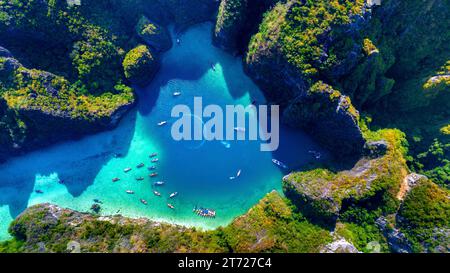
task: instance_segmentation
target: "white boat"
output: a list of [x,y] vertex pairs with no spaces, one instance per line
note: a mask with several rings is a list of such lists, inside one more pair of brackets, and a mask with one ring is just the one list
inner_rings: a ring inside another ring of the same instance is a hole
[[310,150],[309,153],[313,155],[316,160],[317,158],[317,160],[321,158],[322,154],[321,156],[321,153],[316,151]]
[[182,95],[181,94],[181,92],[174,92],[173,95],[175,97]]
[[124,171],[126,173],[132,170],[132,168],[125,168]]
[[130,190],[126,190],[126,193],[129,194],[134,194],[134,191]]
[[162,194],[157,191],[153,191],[153,193],[157,196],[162,196],[160,195]]
[[241,169],[239,169],[236,175],[236,177],[239,177],[241,174]]
[[167,204],[167,205],[170,209],[174,209],[175,207],[171,204]]
[[228,142],[226,141],[221,141],[221,144],[224,145],[225,148],[229,149],[231,146],[232,145]]
[[157,124],[159,126],[163,126],[167,124],[167,121],[162,121]]
[[175,193],[171,193],[169,197],[169,198],[173,198],[178,195],[178,192],[173,192]]
[[276,159],[272,159],[272,162],[278,166],[285,169],[289,169],[288,168],[285,164],[280,161]]
[[161,181],[154,182],[154,185],[159,186],[161,186],[165,184],[166,183],[162,181]]
[[231,180],[233,180],[237,178],[233,176],[232,176],[228,178]]
[[239,127],[235,127],[234,130],[238,132],[244,132],[247,130],[245,128]]

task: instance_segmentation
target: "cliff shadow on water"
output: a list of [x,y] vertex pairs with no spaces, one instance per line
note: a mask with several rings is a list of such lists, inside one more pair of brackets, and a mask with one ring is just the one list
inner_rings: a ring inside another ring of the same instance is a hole
[[40,200],[44,198],[46,202],[51,202],[66,193],[57,189],[59,184],[59,189],[64,188],[74,198],[80,196],[93,183],[103,166],[107,164],[111,159],[127,155],[135,129],[136,111],[132,111],[124,118],[116,129],[80,139],[76,141],[69,141],[36,151],[23,156],[13,158],[0,166],[2,177],[0,181],[0,206],[8,205],[11,216],[15,218],[29,206],[33,199]]

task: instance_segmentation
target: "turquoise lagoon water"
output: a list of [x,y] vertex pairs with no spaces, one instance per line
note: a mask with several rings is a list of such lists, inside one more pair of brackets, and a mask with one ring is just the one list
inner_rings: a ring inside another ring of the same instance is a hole
[[[162,68],[150,86],[138,91],[139,99],[138,107],[124,118],[117,129],[84,138],[77,141],[69,141],[16,158],[0,166],[0,241],[8,238],[7,228],[10,222],[27,207],[36,204],[46,202],[81,211],[89,211],[94,199],[103,201],[101,215],[120,214],[131,217],[146,217],[156,220],[210,229],[231,222],[235,217],[244,213],[267,193],[274,189],[281,190],[281,177],[286,174],[270,161],[275,157],[294,169],[315,161],[309,150],[321,151],[316,144],[302,132],[282,127],[280,147],[276,152],[260,152],[260,141],[231,141],[224,143],[217,141],[173,141],[170,132],[171,125],[170,111],[175,104],[193,105],[193,96],[202,96],[204,105],[212,103],[220,105],[235,104],[249,105],[254,100],[265,102],[261,92],[243,72],[241,60],[225,53],[211,45],[212,24],[202,24],[192,28],[182,35],[180,45],[174,43],[174,47],[163,56]],[[204,219],[191,212],[196,205],[215,209],[218,216],[214,219]],[[150,179],[147,167],[155,164],[159,177]],[[151,165],[149,155],[154,152],[158,153],[159,162]],[[156,188],[151,182],[164,180],[166,185]],[[169,122],[167,126],[160,127],[156,124],[164,119]],[[242,172],[238,179],[230,180],[240,168]],[[179,192],[174,199],[167,198],[171,192]],[[162,193],[162,198],[152,194],[155,189]],[[173,97],[175,91],[183,92],[180,97]],[[135,165],[145,162],[145,167],[138,169]],[[141,203],[140,198],[149,201],[147,206]],[[119,182],[112,183],[114,177],[122,178]],[[126,174],[123,170],[128,167],[134,168]],[[127,194],[125,190],[134,190],[134,195]],[[145,181],[137,181],[136,177],[145,177]],[[168,208],[167,203],[173,204],[175,209]],[[248,118],[255,119],[254,113]],[[44,193],[35,193],[39,189]]]

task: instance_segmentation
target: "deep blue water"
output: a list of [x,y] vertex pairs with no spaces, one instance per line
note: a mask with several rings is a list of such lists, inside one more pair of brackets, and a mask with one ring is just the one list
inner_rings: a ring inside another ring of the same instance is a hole
[[[212,24],[202,24],[192,28],[182,35],[180,45],[174,43],[174,47],[163,56],[161,70],[148,88],[138,90],[139,106],[125,117],[117,129],[84,138],[78,141],[69,141],[16,158],[0,166],[0,240],[8,238],[7,228],[12,219],[30,205],[47,202],[82,211],[89,211],[94,199],[103,201],[101,213],[106,215],[118,213],[132,217],[148,217],[153,219],[205,228],[212,228],[229,223],[235,217],[244,213],[267,193],[274,189],[281,191],[281,178],[285,173],[270,160],[275,157],[293,169],[301,167],[316,160],[308,151],[312,150],[324,152],[303,132],[281,127],[280,146],[276,152],[260,152],[260,141],[231,141],[225,144],[218,141],[174,141],[171,137],[170,128],[173,121],[170,117],[171,108],[177,104],[193,105],[193,96],[201,96],[204,104],[241,104],[247,107],[253,99],[263,104],[264,99],[260,91],[243,72],[241,60],[225,53],[211,45]],[[216,209],[218,216],[214,219],[203,219],[191,212],[195,205]],[[159,176],[155,178],[148,177],[147,166],[156,165]],[[154,152],[158,153],[159,162],[151,165],[149,155]],[[165,180],[165,186],[155,187],[151,182]],[[241,177],[234,180],[228,179],[242,169]],[[160,127],[156,124],[164,119],[169,122],[167,126]],[[167,198],[171,192],[179,192],[174,199]],[[162,193],[162,198],[153,194],[154,189]],[[132,171],[124,174],[123,169],[131,166]],[[145,163],[145,167],[137,169],[136,164]],[[140,198],[149,201],[147,206],[141,203]],[[183,93],[178,97],[172,96],[175,91]],[[119,182],[112,183],[114,177],[122,178]],[[171,203],[176,209],[169,209],[166,203]],[[127,194],[125,190],[134,190],[134,195]],[[136,181],[136,177],[145,177],[144,181]],[[39,189],[44,193],[35,193]],[[250,120],[256,116],[250,115]]]

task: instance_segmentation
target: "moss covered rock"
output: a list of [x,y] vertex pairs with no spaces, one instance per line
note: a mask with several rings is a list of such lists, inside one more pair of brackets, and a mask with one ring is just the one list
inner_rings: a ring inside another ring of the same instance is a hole
[[448,253],[450,250],[450,191],[441,188],[426,178],[422,178],[411,190],[407,195],[398,213],[396,226],[403,232],[411,243],[414,252],[441,252]]
[[150,82],[153,78],[156,73],[159,69],[160,65],[159,59],[156,58],[154,54],[150,51],[148,47],[144,45],[141,45],[131,50],[127,53],[123,62],[123,66],[125,77],[133,83],[142,86],[144,86]]

